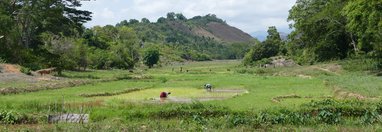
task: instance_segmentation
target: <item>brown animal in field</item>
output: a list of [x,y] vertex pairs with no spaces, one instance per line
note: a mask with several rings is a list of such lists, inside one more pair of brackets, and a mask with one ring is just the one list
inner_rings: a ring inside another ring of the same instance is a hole
[[49,74],[53,72],[55,69],[56,68],[50,68],[48,69],[44,69],[37,71],[36,72],[40,74],[42,76],[45,74]]

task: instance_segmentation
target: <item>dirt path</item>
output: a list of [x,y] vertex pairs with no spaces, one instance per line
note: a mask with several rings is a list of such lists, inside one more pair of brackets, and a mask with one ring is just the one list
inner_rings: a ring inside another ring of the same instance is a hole
[[315,69],[316,69],[330,73],[337,75],[341,75],[337,72],[341,69],[341,66],[339,65],[334,65],[332,66],[328,66],[328,68],[324,68],[317,66],[312,67]]

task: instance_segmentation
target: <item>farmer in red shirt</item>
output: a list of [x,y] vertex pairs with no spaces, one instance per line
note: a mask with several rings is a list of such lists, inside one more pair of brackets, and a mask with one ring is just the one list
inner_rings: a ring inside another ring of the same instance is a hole
[[169,94],[170,96],[171,92],[161,92],[160,95],[160,99],[162,103],[168,96]]

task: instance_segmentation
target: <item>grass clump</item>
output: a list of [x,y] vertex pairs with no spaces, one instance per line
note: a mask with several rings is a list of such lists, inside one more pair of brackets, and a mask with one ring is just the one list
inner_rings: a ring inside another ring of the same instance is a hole
[[340,63],[343,67],[345,70],[353,72],[362,71],[381,71],[382,69],[382,62],[379,60],[374,58],[370,58],[365,56],[357,56],[359,57],[354,57],[340,62]]

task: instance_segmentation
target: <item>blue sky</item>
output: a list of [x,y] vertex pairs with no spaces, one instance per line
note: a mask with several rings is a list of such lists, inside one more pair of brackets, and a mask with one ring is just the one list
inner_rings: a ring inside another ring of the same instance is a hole
[[275,26],[282,32],[288,32],[290,31],[287,20],[288,13],[289,9],[293,6],[296,0],[83,0],[81,9],[87,10],[93,12],[93,20],[85,24],[88,27],[99,25],[103,26],[109,24],[114,25],[123,20],[147,18],[151,21],[156,21],[159,17],[164,16],[169,12],[183,13],[188,18],[198,15],[215,14],[220,18],[227,21],[228,24],[236,27],[248,33],[253,34],[266,32],[268,26]]

